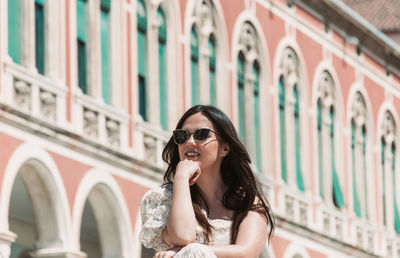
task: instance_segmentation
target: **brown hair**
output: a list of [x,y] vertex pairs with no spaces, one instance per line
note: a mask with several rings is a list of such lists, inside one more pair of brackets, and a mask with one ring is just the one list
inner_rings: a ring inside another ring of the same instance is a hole
[[[227,209],[234,211],[234,215],[231,233],[231,242],[235,243],[240,224],[247,215],[249,211],[255,211],[266,218],[269,228],[269,233],[268,238],[270,238],[275,226],[273,217],[269,203],[262,193],[260,185],[250,166],[251,160],[249,155],[244,146],[239,139],[233,124],[223,112],[212,106],[200,105],[196,105],[185,112],[177,124],[176,129],[181,129],[183,124],[190,115],[200,113],[209,119],[220,138],[230,146],[230,152],[223,160],[221,166],[221,174],[223,182],[229,187],[223,196],[222,203]],[[205,232],[206,239],[210,238],[212,227],[202,212],[200,206],[201,203],[205,204],[208,213],[208,206],[203,194],[198,186],[195,184],[190,187],[192,203],[196,218],[198,222]],[[173,182],[173,178],[175,174],[176,167],[180,160],[179,156],[178,147],[171,137],[164,149],[162,155],[163,159],[168,165],[164,178],[164,184],[169,184]],[[259,201],[255,204],[256,199]]]

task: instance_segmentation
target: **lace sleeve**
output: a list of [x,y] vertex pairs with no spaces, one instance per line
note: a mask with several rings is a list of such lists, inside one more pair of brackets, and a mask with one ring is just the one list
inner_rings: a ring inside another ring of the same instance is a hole
[[171,247],[164,240],[162,236],[162,232],[166,225],[171,205],[172,199],[172,192],[170,186],[166,186],[149,190],[144,196],[141,202],[140,209],[142,221],[142,229],[139,237],[141,241],[146,248],[152,248],[158,251],[166,250]]

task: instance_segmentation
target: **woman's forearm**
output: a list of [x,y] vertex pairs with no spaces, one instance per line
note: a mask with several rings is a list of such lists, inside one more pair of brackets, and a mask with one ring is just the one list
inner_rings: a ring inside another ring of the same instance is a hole
[[243,246],[234,244],[232,245],[210,245],[208,246],[218,258],[242,258],[240,257],[247,258],[253,258],[251,257],[257,258],[259,254],[254,252],[255,251],[250,249]]
[[192,204],[191,199],[189,183],[189,179],[184,176],[177,176],[174,178],[172,202],[171,207],[168,219],[166,228],[163,232],[163,237],[166,242],[174,246],[183,246],[195,241],[196,231],[196,222],[195,215]]

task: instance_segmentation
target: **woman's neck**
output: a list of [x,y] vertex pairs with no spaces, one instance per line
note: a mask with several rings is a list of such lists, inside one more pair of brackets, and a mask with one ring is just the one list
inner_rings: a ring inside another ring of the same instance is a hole
[[221,174],[219,171],[216,173],[209,173],[209,171],[205,171],[200,177],[197,182],[198,187],[200,188],[203,193],[208,205],[212,205],[219,202],[220,204],[222,201],[222,197],[226,190],[226,187],[222,180]]

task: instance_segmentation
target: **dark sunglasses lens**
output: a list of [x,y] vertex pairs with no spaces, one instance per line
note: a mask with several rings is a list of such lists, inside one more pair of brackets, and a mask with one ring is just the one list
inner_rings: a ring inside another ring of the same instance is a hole
[[207,139],[209,135],[211,130],[206,128],[202,128],[204,129],[200,129],[194,132],[194,136],[195,140],[199,141],[203,141]]
[[187,131],[183,130],[175,130],[173,133],[173,138],[176,144],[183,144],[187,141],[188,137],[188,135],[189,135]]

